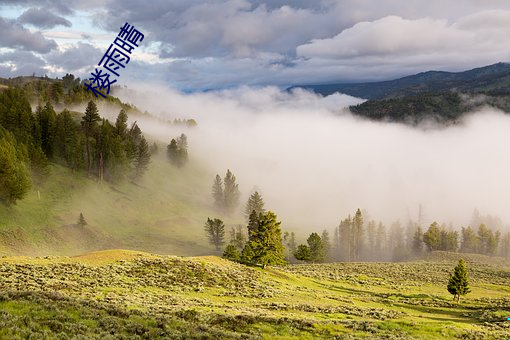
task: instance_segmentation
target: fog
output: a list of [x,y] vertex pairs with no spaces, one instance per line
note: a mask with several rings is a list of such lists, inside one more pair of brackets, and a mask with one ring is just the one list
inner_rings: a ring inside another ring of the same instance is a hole
[[347,111],[346,106],[362,102],[361,99],[339,94],[323,97],[300,90],[289,94],[272,87],[258,89],[244,88],[214,92],[185,94],[159,86],[147,86],[119,94],[120,98],[163,119],[194,118],[199,123],[195,129],[176,130],[167,125],[145,119],[138,120],[143,131],[166,143],[182,131],[188,135],[191,162],[204,164],[212,181],[216,173],[223,175],[228,167],[236,175],[244,204],[249,194],[256,188],[262,193],[267,209],[276,212],[285,227],[315,230],[337,226],[340,220],[360,208],[366,210],[370,218],[389,223],[394,220],[418,219],[418,206],[423,206],[423,223],[440,222],[453,222],[456,227],[468,225],[475,207],[482,213],[500,216],[506,224],[510,219],[510,210],[507,205],[510,200],[510,133],[510,117],[490,108],[467,115],[462,123],[448,128],[431,126],[413,127],[400,124],[372,122],[354,117]]

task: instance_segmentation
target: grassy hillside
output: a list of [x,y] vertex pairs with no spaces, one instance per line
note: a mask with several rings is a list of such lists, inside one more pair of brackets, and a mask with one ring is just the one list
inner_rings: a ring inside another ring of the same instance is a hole
[[398,263],[350,263],[303,265],[270,268],[266,270],[248,267],[214,257],[167,257],[131,251],[104,251],[76,257],[47,257],[43,258],[5,257],[0,260],[0,338],[51,337],[104,338],[247,338],[287,339],[292,338],[352,338],[433,339],[437,338],[502,339],[509,336],[506,318],[510,316],[510,263],[502,261],[497,265],[482,256],[467,256],[472,292],[458,304],[454,304],[445,288],[448,276],[456,263],[456,255],[437,254],[428,262]]
[[[202,168],[192,162],[182,170],[177,169],[169,164],[163,153],[155,156],[144,179],[137,184],[125,180],[115,184],[88,179],[86,175],[55,164],[51,165],[49,174],[43,183],[34,185],[27,197],[10,208],[0,204],[0,254],[53,255],[71,255],[89,251],[110,248],[123,248],[155,251],[159,253],[188,255],[214,253],[205,240],[202,227],[207,216],[215,216],[216,212],[211,209],[210,186],[211,179]],[[82,227],[76,225],[81,211],[89,225]]]

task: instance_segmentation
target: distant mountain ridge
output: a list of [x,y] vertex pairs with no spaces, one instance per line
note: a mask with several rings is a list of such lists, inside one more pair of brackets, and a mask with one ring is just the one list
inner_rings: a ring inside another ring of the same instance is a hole
[[356,83],[347,83],[312,85],[299,85],[290,87],[289,90],[296,88],[305,88],[326,96],[338,92],[365,99],[380,99],[395,98],[424,93],[431,93],[455,90],[460,92],[498,94],[505,94],[510,93],[510,63],[506,63],[501,62],[495,64],[460,72],[430,71],[420,73],[393,80],[376,82]]

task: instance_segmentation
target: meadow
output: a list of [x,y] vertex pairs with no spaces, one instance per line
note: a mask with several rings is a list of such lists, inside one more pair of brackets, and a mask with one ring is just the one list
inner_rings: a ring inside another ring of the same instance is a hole
[[303,264],[274,267],[264,269],[249,267],[216,257],[177,257],[122,250],[108,250],[72,257],[1,257],[0,265],[0,338],[61,339],[67,338],[90,339],[211,338],[277,339],[338,338],[434,339],[449,338],[478,339],[503,339],[509,335],[507,318],[510,314],[510,263],[506,259],[464,254],[469,270],[472,291],[457,304],[446,290],[446,282],[460,255],[438,252],[421,261],[401,263],[359,263]]

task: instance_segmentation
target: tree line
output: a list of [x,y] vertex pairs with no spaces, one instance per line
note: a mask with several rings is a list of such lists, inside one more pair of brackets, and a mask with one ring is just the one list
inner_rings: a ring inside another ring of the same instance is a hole
[[83,114],[72,112],[66,109],[57,114],[50,101],[38,106],[33,113],[25,91],[19,88],[8,88],[0,93],[0,164],[4,170],[0,176],[0,199],[3,203],[12,204],[24,197],[33,180],[40,181],[49,170],[49,161],[54,162],[78,171],[85,171],[90,176],[100,180],[115,181],[125,178],[137,180],[142,177],[150,162],[150,150],[147,142],[136,122],[128,126],[128,117],[125,110],[121,110],[114,124],[100,117],[95,101],[89,101]]
[[328,231],[324,230],[321,235],[315,232],[311,233],[307,240],[307,244],[296,245],[289,245],[290,249],[296,259],[309,262],[362,261],[399,261],[417,257],[428,251],[434,251],[438,250],[456,252],[485,254],[483,255],[510,257],[510,231],[503,235],[498,229],[492,230],[482,223],[476,229],[471,227],[462,227],[460,233],[451,226],[441,225],[434,221],[425,231],[418,223],[411,221],[404,228],[398,220],[387,229],[383,223],[372,220],[365,222],[361,210],[357,209],[353,217],[349,216],[341,221],[331,237]]

